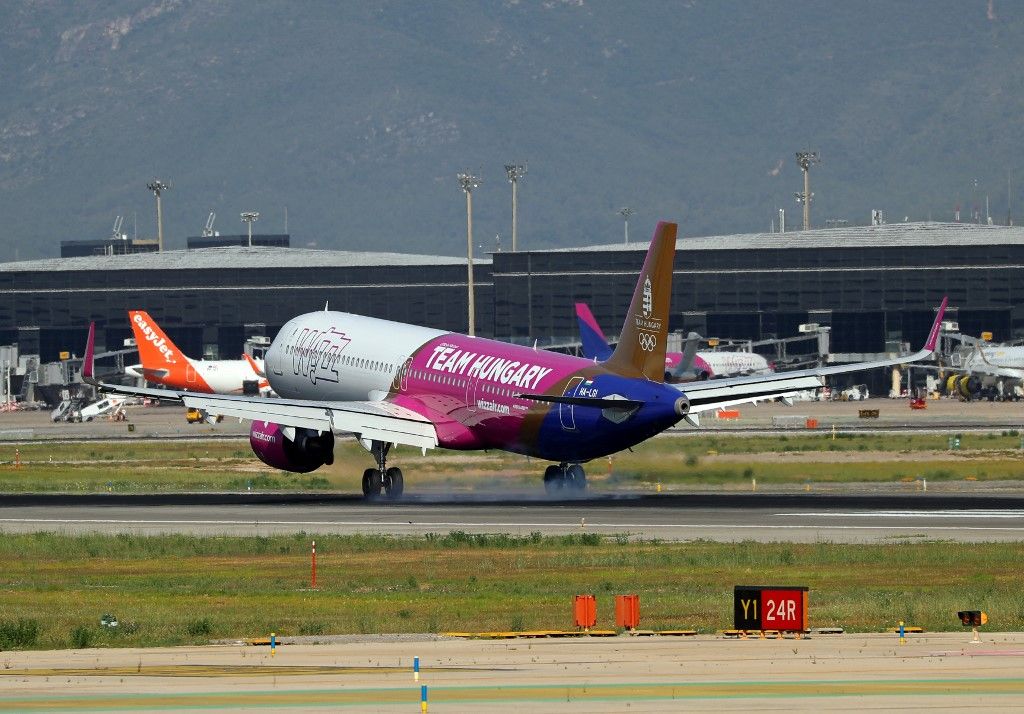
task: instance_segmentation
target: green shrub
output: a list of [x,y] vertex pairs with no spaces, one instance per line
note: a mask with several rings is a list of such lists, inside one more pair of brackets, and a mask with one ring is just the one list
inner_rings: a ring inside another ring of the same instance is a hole
[[91,647],[94,641],[94,633],[92,629],[83,625],[79,625],[71,632],[71,641],[73,649],[83,649]]
[[23,649],[32,647],[37,644],[40,628],[37,620],[21,618],[15,621],[0,620],[0,650]]
[[201,637],[208,636],[212,633],[213,627],[211,620],[205,617],[189,622],[186,628],[187,633],[193,637]]
[[315,635],[323,635],[327,629],[325,624],[321,622],[305,622],[300,625],[299,634],[308,636]]

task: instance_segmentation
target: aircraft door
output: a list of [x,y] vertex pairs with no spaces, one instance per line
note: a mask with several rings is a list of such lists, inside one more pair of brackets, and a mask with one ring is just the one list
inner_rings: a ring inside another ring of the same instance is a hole
[[186,366],[186,383],[190,384],[194,384],[196,381],[196,372],[192,364],[188,363]]
[[468,378],[466,382],[466,403],[469,412],[475,412],[477,409],[477,391],[479,380],[472,378]]
[[284,346],[283,345],[272,345],[265,355],[265,363],[270,371],[277,375],[282,375],[283,366]]
[[409,372],[411,368],[412,358],[400,358],[396,361],[402,363],[394,378],[392,386],[396,390],[405,393],[408,389]]
[[[559,404],[559,412],[561,425],[564,430],[573,431],[576,429],[574,418],[574,406],[567,404]],[[577,389],[584,380],[582,377],[573,377],[568,383],[563,393],[563,396],[574,396]]]

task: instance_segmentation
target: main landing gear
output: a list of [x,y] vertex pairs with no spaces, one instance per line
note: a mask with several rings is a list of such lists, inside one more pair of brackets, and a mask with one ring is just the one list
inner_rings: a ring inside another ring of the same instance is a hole
[[546,468],[544,475],[544,484],[547,494],[552,495],[559,494],[563,489],[580,493],[586,490],[587,484],[585,471],[579,463],[568,464],[563,463],[559,465],[551,465]]
[[382,490],[386,493],[387,497],[394,500],[400,498],[404,490],[404,480],[402,472],[398,467],[386,467],[386,459],[391,443],[376,441],[372,441],[369,449],[377,464],[377,469],[365,469],[362,479],[362,488],[364,496],[369,499],[379,497]]

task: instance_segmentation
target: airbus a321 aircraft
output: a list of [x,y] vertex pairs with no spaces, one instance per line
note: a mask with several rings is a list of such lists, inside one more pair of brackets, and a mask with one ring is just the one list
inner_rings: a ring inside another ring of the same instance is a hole
[[699,413],[723,406],[766,399],[822,385],[824,375],[920,360],[933,351],[945,305],[944,300],[924,349],[905,358],[836,367],[672,385],[663,383],[676,228],[673,223],[659,223],[646,257],[618,343],[610,358],[602,363],[501,342],[345,313],[325,311],[302,314],[284,325],[267,352],[266,373],[279,400],[98,384],[93,375],[93,326],[87,345],[82,377],[106,391],[176,400],[209,413],[252,420],[250,443],[257,457],[271,467],[306,473],[333,462],[335,434],[352,433],[373,456],[377,467],[365,470],[361,484],[366,497],[401,495],[405,483],[400,469],[386,465],[392,444],[461,450],[500,449],[552,461],[543,474],[548,492],[586,487],[583,463],[633,446],[685,419],[694,423]]
[[243,381],[256,381],[261,394],[269,391],[269,382],[262,373],[264,368],[246,353],[240,360],[194,360],[185,355],[163,331],[153,318],[146,311],[132,310],[128,314],[142,364],[125,367],[125,374],[142,377],[150,382],[165,385],[174,389],[208,393],[233,394],[243,394]]

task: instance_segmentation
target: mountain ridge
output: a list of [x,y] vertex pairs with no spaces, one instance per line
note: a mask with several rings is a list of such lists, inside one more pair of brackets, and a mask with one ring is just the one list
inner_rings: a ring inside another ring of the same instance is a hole
[[872,2],[827,7],[810,1],[764,6],[740,2],[683,2],[652,5],[576,2],[370,2],[350,5],[159,0],[64,3],[47,0],[0,6],[0,52],[9,80],[0,87],[0,260],[58,255],[60,240],[106,238],[115,215],[136,216],[140,235],[155,235],[155,209],[144,184],[156,176],[173,185],[163,198],[168,247],[183,247],[185,235],[198,235],[210,209],[217,212],[220,233],[242,233],[239,211],[260,210],[255,232],[281,232],[286,208],[294,245],[355,250],[382,249],[457,255],[465,251],[465,202],[454,177],[462,169],[479,173],[484,181],[474,194],[474,237],[480,251],[510,246],[510,192],[502,164],[527,163],[530,170],[519,186],[521,248],[558,247],[622,240],[621,206],[632,206],[631,239],[644,241],[658,219],[678,220],[682,236],[764,231],[782,206],[791,228],[800,224],[792,194],[803,187],[792,153],[804,147],[820,150],[824,161],[812,170],[814,225],[832,216],[864,224],[872,207],[885,209],[892,220],[950,219],[958,202],[965,220],[988,193],[996,221],[1006,220],[1006,172],[1023,168],[1015,138],[1024,104],[1024,9],[1010,3]]

